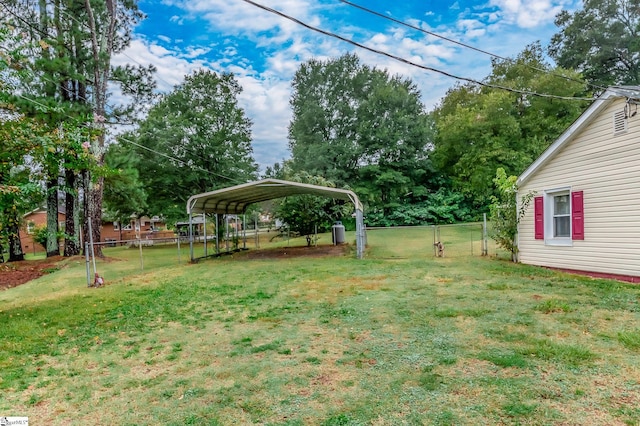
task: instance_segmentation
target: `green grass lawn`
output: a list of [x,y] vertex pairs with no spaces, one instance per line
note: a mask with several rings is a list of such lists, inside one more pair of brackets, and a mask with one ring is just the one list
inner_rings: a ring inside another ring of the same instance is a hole
[[187,264],[187,249],[179,260],[175,247],[145,248],[143,270],[137,249],[115,248],[105,251],[110,260],[97,264],[109,285],[100,289],[87,288],[83,259],[68,259],[58,271],[0,294],[0,416],[28,416],[32,424],[215,425],[242,424],[281,425],[456,425],[505,424],[640,425],[640,287],[614,281],[591,279],[478,256],[434,258],[430,238],[417,237],[411,228],[369,233],[366,258],[358,261],[352,253],[344,257],[250,260],[242,253]]

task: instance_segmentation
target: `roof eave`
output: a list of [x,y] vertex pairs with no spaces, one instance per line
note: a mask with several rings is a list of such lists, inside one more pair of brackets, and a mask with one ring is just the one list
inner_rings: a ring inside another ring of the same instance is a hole
[[597,99],[586,110],[570,127],[561,134],[559,138],[546,149],[517,179],[517,186],[520,187],[530,179],[539,169],[545,165],[568,143],[595,118],[600,112],[611,100],[630,96],[626,91],[613,87],[608,89]]

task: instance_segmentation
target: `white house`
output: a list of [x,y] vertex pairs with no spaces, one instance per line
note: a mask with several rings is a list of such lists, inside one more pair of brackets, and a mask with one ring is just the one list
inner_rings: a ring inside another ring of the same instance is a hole
[[523,263],[640,282],[640,114],[637,107],[640,102],[640,86],[610,87],[518,178],[519,196],[530,193],[536,194],[518,228],[519,260]]

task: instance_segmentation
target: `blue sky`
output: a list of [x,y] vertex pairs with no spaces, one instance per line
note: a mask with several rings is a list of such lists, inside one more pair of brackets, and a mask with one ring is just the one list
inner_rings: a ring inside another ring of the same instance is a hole
[[[302,62],[312,58],[328,59],[350,52],[356,52],[363,62],[412,79],[418,86],[426,109],[431,110],[457,80],[402,63],[358,48],[348,43],[317,33],[241,0],[140,0],[139,7],[148,17],[137,27],[130,47],[115,59],[115,63],[153,64],[158,68],[157,79],[159,90],[166,92],[182,82],[184,76],[197,69],[206,68],[219,72],[233,72],[244,90],[238,101],[252,121],[254,157],[262,169],[289,156],[287,130],[291,115],[289,104],[292,77]],[[401,1],[353,0],[358,4],[414,26],[504,57],[514,57],[527,45],[538,40],[545,48],[557,28],[552,21],[563,8],[571,11],[582,4],[579,0],[407,0]],[[481,79],[489,75],[491,57],[378,17],[336,0],[254,0],[259,3],[282,12],[306,23],[376,49],[384,51],[422,65],[467,78]]]

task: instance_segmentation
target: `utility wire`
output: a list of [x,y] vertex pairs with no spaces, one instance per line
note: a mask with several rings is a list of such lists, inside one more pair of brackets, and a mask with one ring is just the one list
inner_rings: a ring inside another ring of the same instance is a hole
[[[337,0],[343,3],[368,13],[420,32],[460,46],[504,61],[515,62],[513,58],[504,57],[456,40],[424,29],[373,10],[347,0]],[[545,69],[526,64],[523,64],[527,67],[536,71],[544,73],[570,81],[585,84],[585,82],[561,74],[555,73]],[[606,88],[597,85],[586,83],[590,86],[604,91]]]
[[[153,149],[137,143],[121,134],[113,136],[120,141],[123,141],[131,144],[166,158],[185,166],[193,170],[201,171],[220,178],[227,180],[231,182],[240,184],[246,182],[217,173],[199,166],[189,164],[185,161],[178,158]],[[39,106],[46,110],[52,107],[48,106],[36,100],[16,92],[14,95],[26,101]],[[40,76],[40,78],[53,83],[57,83],[53,80]],[[150,136],[154,136],[149,132],[145,131],[143,134]],[[185,149],[193,154],[194,152],[192,149],[184,147]],[[113,105],[106,104],[105,106],[114,109]],[[68,118],[74,118],[69,115],[64,114]],[[85,101],[89,102],[86,98]]]
[[[251,4],[290,20],[307,28],[352,44],[356,46],[391,58],[429,71],[437,72],[449,77],[488,87],[505,90],[522,94],[527,94],[535,96],[568,100],[593,100],[593,98],[565,97],[555,95],[541,94],[534,92],[519,90],[489,83],[485,83],[477,80],[458,76],[433,68],[420,65],[400,57],[362,45],[356,42],[338,35],[309,25],[290,16],[271,8],[261,5],[250,0],[242,0]],[[418,27],[390,17],[347,0],[338,0],[338,1],[366,12],[418,31],[464,47],[504,61],[514,62],[513,59],[501,56],[458,41]],[[537,71],[582,84],[585,84],[585,82],[544,69],[525,64],[526,67]],[[65,10],[60,11],[79,24],[84,25],[76,17],[70,14]],[[145,66],[122,51],[118,53],[128,58],[139,65]],[[607,89],[600,86],[589,85],[601,90]],[[171,84],[165,80],[159,79],[169,85]]]
[[403,58],[362,44],[334,33],[313,26],[284,13],[264,5],[255,2],[251,0],[241,0],[247,3],[274,14],[293,22],[308,29],[342,41],[378,55],[384,56],[409,65],[428,71],[434,72],[458,80],[465,81],[485,87],[503,90],[519,94],[547,98],[554,99],[584,101],[593,101],[595,98],[561,96],[539,93],[525,90],[521,90],[484,82],[470,78],[460,76],[438,69],[418,64],[409,60]]
[[[197,166],[191,165],[180,159],[172,156],[147,147],[137,143],[129,139],[122,135],[115,135],[117,139],[139,147],[151,152],[169,159],[185,166],[193,170],[198,170],[234,183],[246,183],[245,181],[241,181]],[[43,36],[48,38],[52,36],[41,30],[37,27],[9,9],[1,0],[0,4],[12,15],[28,27]],[[34,99],[25,96],[19,93],[14,93],[18,97],[46,109],[50,107],[43,104]],[[31,74],[38,79],[44,80],[56,84],[60,83],[43,76],[36,76],[35,72],[31,71]],[[71,19],[82,25],[84,25],[77,18],[71,15],[67,11],[62,11]],[[140,63],[124,53],[122,54],[140,65]],[[117,108],[107,103],[105,106],[113,110]],[[84,97],[78,97],[89,104],[90,100]],[[186,150],[194,154],[193,150],[185,147]],[[149,136],[154,136],[148,132],[143,132]],[[66,118],[73,118],[67,114]],[[165,83],[169,84],[166,80]]]
[[[202,171],[212,175],[229,181],[235,183],[245,183],[245,182],[217,173],[211,171],[198,166],[190,165],[186,162],[180,159],[152,149],[137,143],[129,139],[122,135],[115,135],[117,139],[134,145],[156,154],[167,158],[192,169]],[[7,7],[3,2],[0,2],[13,16],[21,20],[26,25],[40,34],[46,37],[51,37],[50,35],[42,31],[38,28],[11,11]],[[17,94],[21,98],[38,105],[46,109],[47,106],[33,99]],[[85,25],[75,17],[64,10],[60,11],[80,25]],[[125,53],[121,52],[119,53],[142,66],[145,66]],[[59,83],[40,75],[40,78],[55,84]],[[78,98],[90,104],[90,100],[81,96]],[[105,106],[113,110],[117,109],[114,106],[107,103]],[[193,155],[194,153],[192,148],[182,147]],[[146,131],[142,134],[153,136],[150,132]],[[167,81],[160,79],[167,84],[170,85]],[[32,70],[32,74],[35,75]],[[107,123],[111,124],[115,123]]]

